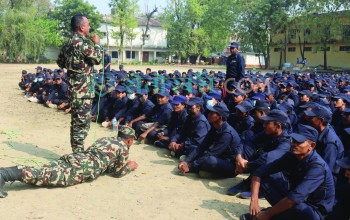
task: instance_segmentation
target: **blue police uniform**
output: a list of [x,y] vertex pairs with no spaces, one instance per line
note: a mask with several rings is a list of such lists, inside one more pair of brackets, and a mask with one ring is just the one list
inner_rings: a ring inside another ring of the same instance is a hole
[[199,113],[197,116],[193,117],[190,115],[187,116],[182,130],[174,136],[170,136],[170,142],[183,143],[184,143],[184,148],[182,151],[177,153],[180,155],[184,154],[185,156],[189,152],[199,147],[202,143],[205,137],[208,133],[211,127],[207,119],[203,114]]
[[252,116],[248,115],[242,119],[238,118],[237,117],[235,113],[231,114],[230,115],[227,121],[228,121],[229,124],[236,130],[238,134],[242,134],[245,131],[250,130],[253,128],[255,121]]
[[223,177],[232,177],[236,176],[235,172],[234,157],[235,148],[237,147],[240,142],[240,138],[238,134],[227,122],[223,122],[223,123],[219,129],[212,127],[201,145],[197,148],[193,148],[189,153],[186,158],[185,162],[187,162],[189,166],[190,172],[199,172],[200,170],[207,171],[211,172]]
[[68,85],[64,82],[62,80],[61,84],[57,85],[54,85],[55,88],[53,92],[51,93],[49,99],[48,97],[48,101],[50,101],[54,104],[68,103],[69,102],[68,93]]
[[[108,53],[108,55],[104,56],[104,67],[108,66],[106,65],[110,63],[111,63],[111,57]],[[105,70],[105,72],[110,72],[110,64]]]
[[[276,204],[282,199],[286,197],[295,202],[296,205],[272,219],[284,219],[282,220],[308,219],[313,220],[322,219],[333,209],[335,192],[334,181],[331,172],[327,164],[314,149],[307,157],[301,160],[298,160],[295,155],[289,152],[284,155],[280,158],[266,165],[261,167],[254,172],[254,176],[260,177],[262,180],[260,188],[262,193],[266,199],[272,206]],[[271,175],[271,174],[282,172],[284,176],[280,179],[267,178]]]
[[334,176],[335,178],[339,172],[340,168],[336,163],[336,160],[338,160],[342,158],[344,154],[344,150],[343,143],[342,143],[332,127],[328,124],[324,130],[320,132],[317,142],[316,147],[317,145],[316,150],[321,157],[326,161]]
[[124,97],[120,99],[117,98],[114,103],[113,106],[113,111],[114,109],[113,115],[110,115],[110,118],[116,118],[117,120],[121,117],[123,117],[128,109],[126,108],[128,107],[127,105],[128,99],[126,95],[125,97]]
[[227,58],[226,65],[226,80],[230,78],[235,78],[235,81],[238,82],[244,76],[245,72],[245,61],[243,57],[240,53],[235,53],[237,54],[232,54]]

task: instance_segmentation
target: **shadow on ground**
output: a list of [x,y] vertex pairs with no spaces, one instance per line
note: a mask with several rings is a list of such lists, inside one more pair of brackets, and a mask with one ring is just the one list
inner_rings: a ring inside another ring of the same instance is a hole
[[203,202],[200,206],[205,209],[214,210],[221,214],[224,219],[232,220],[233,219],[239,219],[239,216],[246,213],[248,211],[249,207],[246,205],[237,203],[222,201],[215,199],[211,200],[205,200],[201,201]]
[[48,160],[51,160],[60,158],[61,156],[49,150],[41,148],[35,145],[28,143],[24,143],[26,144],[10,141],[5,141],[4,143],[9,147],[12,149],[26,153],[34,156],[44,158]]

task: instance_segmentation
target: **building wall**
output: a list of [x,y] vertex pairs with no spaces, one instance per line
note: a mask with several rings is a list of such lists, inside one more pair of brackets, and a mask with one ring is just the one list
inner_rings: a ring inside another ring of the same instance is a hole
[[[159,56],[167,51],[167,42],[166,37],[168,32],[160,27],[155,27],[151,26],[148,32],[148,37],[145,41],[145,44],[143,48],[143,52],[148,54],[148,61],[152,62],[156,60],[160,63],[164,61],[165,56]],[[140,26],[134,29],[136,36],[132,41],[128,40],[124,40],[124,50],[123,52],[124,62],[139,62],[143,56],[141,53],[142,37],[142,30],[146,28],[144,26]],[[102,24],[99,30],[105,35],[101,40],[101,44],[107,49],[107,32],[109,39],[109,52],[112,57],[112,62],[121,61],[121,57],[118,53],[118,58],[116,55],[118,50],[119,41],[112,38],[112,33],[117,30],[117,27],[113,27],[109,25]],[[127,53],[134,54],[134,56],[127,57]]]
[[[341,68],[350,69],[350,51],[340,51],[340,47],[350,47],[350,43],[346,44],[345,42],[341,44],[334,44],[328,45],[329,49],[327,52],[327,62],[328,68],[334,67]],[[307,60],[306,66],[311,67],[319,66],[324,64],[324,52],[316,49],[320,47],[316,44],[308,44],[304,47],[311,47],[311,51],[305,51],[304,56]],[[301,54],[299,45],[295,44],[289,44],[287,47],[286,58],[287,62],[297,65],[297,58],[301,59]],[[280,59],[280,52],[275,50],[276,47],[272,47],[271,54],[271,62],[270,64],[271,68],[278,67]],[[295,47],[295,51],[291,51],[293,50]]]

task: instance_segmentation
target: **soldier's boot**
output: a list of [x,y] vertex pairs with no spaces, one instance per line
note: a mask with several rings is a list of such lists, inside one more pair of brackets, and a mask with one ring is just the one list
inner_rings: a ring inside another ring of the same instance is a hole
[[7,197],[8,193],[3,190],[3,187],[6,182],[12,181],[22,181],[23,179],[23,177],[22,170],[16,166],[14,167],[4,168],[0,168],[0,198],[4,198]]

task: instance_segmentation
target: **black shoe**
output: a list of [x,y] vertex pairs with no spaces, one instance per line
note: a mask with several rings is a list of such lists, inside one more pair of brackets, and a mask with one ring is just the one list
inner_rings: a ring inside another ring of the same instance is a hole
[[251,220],[252,219],[250,214],[249,213],[245,213],[247,214],[244,214],[240,216],[240,220]]
[[22,170],[15,166],[16,167],[2,168],[0,170],[0,198],[4,198],[8,195],[3,189],[4,184],[7,182],[12,181],[17,181],[15,180],[22,181],[23,179],[23,177]]
[[156,147],[162,148],[166,148],[167,147],[165,143],[161,141],[157,140],[159,141],[155,141],[154,144]]
[[251,180],[252,179],[248,178],[246,179],[234,186],[228,189],[227,194],[230,195],[234,196],[235,195],[242,192],[250,191],[250,184]]

